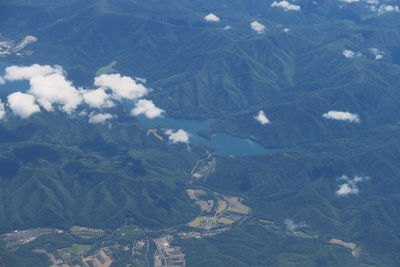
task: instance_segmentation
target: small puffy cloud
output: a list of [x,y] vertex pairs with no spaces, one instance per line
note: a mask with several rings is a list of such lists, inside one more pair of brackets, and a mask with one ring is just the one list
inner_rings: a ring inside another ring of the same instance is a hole
[[[77,107],[83,103],[87,104],[89,108],[102,109],[114,107],[117,102],[125,99],[136,100],[135,106],[131,111],[133,115],[143,114],[149,118],[154,118],[162,115],[163,110],[155,106],[151,100],[139,99],[150,91],[141,83],[147,82],[143,79],[139,78],[136,80],[129,77],[118,74],[104,74],[99,76],[94,79],[94,85],[99,88],[88,90],[81,88],[77,89],[71,82],[67,80],[63,68],[59,66],[40,65],[36,64],[33,65],[24,67],[16,66],[7,67],[5,70],[4,80],[9,81],[24,80],[29,80],[30,87],[26,93],[13,94],[9,96],[9,104],[13,112],[21,117],[26,118],[35,112],[39,112],[41,107],[47,111],[54,111],[55,108],[59,108],[65,112],[72,113]],[[98,114],[90,113],[89,109],[90,116],[89,121],[92,123],[100,123],[110,118],[111,114]],[[1,77],[0,83],[3,81]]]
[[379,60],[383,58],[384,52],[385,51],[382,51],[377,48],[370,48],[369,51],[370,51],[372,55],[374,55],[376,60]]
[[88,106],[94,108],[109,108],[115,106],[115,103],[110,99],[110,95],[107,94],[104,89],[100,88],[99,89],[93,90],[82,90],[81,93],[84,101]]
[[336,111],[333,110],[323,114],[322,116],[327,119],[338,120],[352,122],[358,123],[360,122],[359,115],[357,114],[352,113],[348,112]]
[[22,118],[28,118],[33,114],[39,112],[40,112],[40,106],[35,103],[35,99],[32,95],[19,92],[16,92],[8,96],[8,103],[13,113],[18,116]]
[[121,76],[120,74],[104,74],[95,78],[94,83],[95,86],[103,87],[103,88],[111,90],[114,98],[119,99],[128,99],[133,100],[142,97],[148,93],[148,89],[143,85],[138,83],[133,79],[129,77],[125,76]]
[[251,28],[259,34],[264,33],[266,28],[264,25],[256,21],[252,21],[254,22],[251,22],[250,27],[251,25]]
[[352,185],[352,184],[345,183],[340,185],[338,191],[337,189],[336,194],[339,196],[343,196],[351,194],[356,194],[358,193],[358,189],[357,187]]
[[367,4],[369,4],[369,10],[373,12],[377,13],[377,15],[382,15],[389,12],[395,12],[399,13],[400,11],[400,7],[397,5],[380,4],[378,0],[367,0]]
[[285,0],[283,1],[274,1],[271,5],[271,7],[279,7],[284,9],[284,11],[300,11],[301,9],[302,8],[298,5],[292,4],[289,2]]
[[3,104],[0,98],[0,120],[4,118],[6,114],[5,107],[4,102]]
[[165,134],[168,135],[169,141],[170,141],[175,144],[178,143],[188,143],[189,141],[189,134],[185,131],[182,129],[177,130],[179,131],[174,132],[174,131],[170,129],[165,131]]
[[93,114],[93,113],[89,115],[89,123],[95,124],[98,123],[104,123],[108,120],[113,118],[114,116],[111,114],[107,113]]
[[206,21],[211,22],[219,22],[220,20],[220,18],[214,14],[212,13],[209,14],[204,17],[205,22]]
[[4,78],[0,76],[0,85],[6,84],[5,83],[5,82]]
[[57,104],[62,106],[63,111],[70,113],[83,101],[80,94],[70,81],[66,81],[64,70],[59,66],[54,66],[34,64],[30,66],[11,66],[6,68],[4,78],[6,80],[12,81],[21,80],[29,80],[30,88],[27,92],[35,97],[37,101],[45,110],[50,111],[54,110],[53,104]]
[[285,219],[284,223],[285,223],[287,231],[292,232],[294,232],[301,228],[304,228],[309,226],[304,222],[296,223],[291,219]]
[[64,76],[56,73],[44,76],[35,76],[30,79],[30,88],[27,92],[36,97],[37,101],[45,110],[50,111],[54,110],[53,104],[58,104],[62,106],[62,110],[69,113],[76,109],[80,105],[82,101],[81,95],[71,82],[66,80]]
[[228,25],[224,27],[224,30],[230,30],[232,27]]
[[35,65],[27,66],[11,66],[6,68],[5,71],[4,79],[7,80],[13,81],[20,80],[29,80],[34,77],[37,76],[46,76],[52,74],[57,74],[62,75],[63,71],[62,67],[58,66],[53,66],[45,65],[33,64]]
[[362,53],[358,51],[346,50],[348,49],[344,50],[343,50],[342,54],[347,58],[361,57],[362,55]]
[[139,77],[135,77],[135,81],[136,80],[139,82],[143,83],[143,84],[147,82],[147,79]]
[[265,114],[264,111],[261,110],[255,117],[254,115],[254,119],[258,121],[260,124],[264,125],[270,123],[270,121]]
[[286,33],[287,33],[291,30],[289,28],[285,28],[282,30]]
[[370,178],[368,177],[363,177],[357,176],[352,179],[351,179],[345,175],[344,175],[339,178],[339,179],[344,181],[344,183],[340,184],[338,190],[335,192],[337,196],[346,196],[352,194],[358,194],[359,192],[359,190],[357,184],[358,183],[366,180]]
[[374,7],[372,7],[371,11],[375,11],[379,14],[377,15],[381,15],[388,12],[395,12],[399,13],[400,11],[400,10],[399,6],[389,5],[383,4],[373,10]]
[[162,116],[162,115],[165,111],[155,106],[155,104],[150,100],[141,99],[136,102],[136,106],[131,110],[131,114],[135,116],[137,116],[141,114],[144,114],[147,118],[151,119]]
[[78,115],[78,116],[82,116],[83,117],[88,116],[88,112],[85,110],[83,110],[79,112]]

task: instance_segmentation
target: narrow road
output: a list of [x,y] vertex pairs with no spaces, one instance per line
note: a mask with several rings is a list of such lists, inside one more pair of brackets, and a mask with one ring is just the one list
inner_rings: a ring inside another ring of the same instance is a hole
[[[195,165],[191,171],[191,175],[192,176],[194,172],[198,165],[201,161],[209,159],[212,155],[211,153],[207,151],[208,155],[207,158],[199,159],[197,161]],[[191,178],[193,177],[191,177],[189,177]]]
[[150,239],[149,237],[144,230],[142,226],[136,225],[141,231],[145,236],[146,238],[146,244],[147,244],[146,248],[145,257],[147,265],[147,267],[150,267],[150,263],[148,259],[148,255],[150,243]]

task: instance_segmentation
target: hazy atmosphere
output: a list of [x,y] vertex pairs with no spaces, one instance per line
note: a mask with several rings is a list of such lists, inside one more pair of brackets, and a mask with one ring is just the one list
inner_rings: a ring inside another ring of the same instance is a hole
[[0,267],[94,267],[257,266],[288,267],[360,266],[400,267],[400,2],[396,0],[166,0],[0,0]]

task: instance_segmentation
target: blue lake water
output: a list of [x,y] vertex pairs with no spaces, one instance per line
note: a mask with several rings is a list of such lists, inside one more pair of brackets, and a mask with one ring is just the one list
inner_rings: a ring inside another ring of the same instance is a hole
[[210,140],[198,135],[197,132],[209,130],[214,120],[211,119],[203,121],[192,120],[176,119],[166,117],[162,118],[148,119],[141,115],[139,119],[143,124],[149,127],[155,127],[179,129],[183,129],[190,134],[189,143],[205,145],[211,147],[215,150],[215,154],[220,155],[250,155],[275,151],[266,149],[260,145],[249,140],[248,139],[236,137],[224,134],[213,135]]
[[[272,150],[266,149],[260,145],[244,138],[235,137],[224,134],[219,134],[211,137],[211,139],[207,139],[199,135],[198,132],[209,130],[214,120],[211,119],[203,121],[193,120],[173,119],[168,117],[152,119],[148,119],[144,116],[140,116],[139,119],[145,125],[149,127],[157,127],[178,129],[182,129],[190,134],[190,143],[195,144],[199,144],[208,146],[214,149],[215,154],[220,155],[249,155],[276,151]],[[12,81],[0,86],[0,91],[5,91],[9,92],[16,91],[23,91],[30,87],[28,81]],[[0,58],[0,76],[4,76],[4,69],[12,64],[8,63]]]

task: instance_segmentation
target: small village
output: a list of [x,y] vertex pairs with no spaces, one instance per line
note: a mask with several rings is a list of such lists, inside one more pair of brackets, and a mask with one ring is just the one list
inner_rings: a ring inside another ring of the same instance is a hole
[[[251,208],[243,203],[244,199],[240,196],[231,195],[219,193],[208,188],[202,187],[200,183],[195,184],[191,183],[192,187],[186,190],[187,195],[193,202],[193,206],[199,208],[199,215],[185,225],[163,231],[158,231],[154,233],[146,233],[143,227],[133,224],[133,218],[125,218],[124,224],[119,228],[112,231],[79,226],[73,226],[68,230],[41,228],[13,232],[2,235],[0,239],[5,245],[6,251],[15,252],[25,245],[33,243],[41,237],[51,236],[55,235],[75,238],[82,241],[71,244],[69,247],[55,249],[38,246],[32,250],[33,253],[46,255],[52,267],[108,267],[121,258],[125,259],[129,267],[137,266],[150,267],[152,260],[154,267],[171,267],[186,266],[184,249],[174,244],[177,239],[200,239],[214,236],[231,229],[234,225],[242,223],[252,215]],[[215,169],[216,161],[209,153],[206,159],[198,160],[191,173],[191,178],[197,180],[203,180]],[[272,221],[251,217],[247,223],[261,226],[269,231],[282,234],[282,226]],[[361,248],[356,244],[333,238],[325,242],[337,246],[342,246],[349,249],[354,258],[359,256]],[[286,230],[286,234],[300,238],[321,238],[309,231],[302,231],[298,229]],[[148,133],[157,136],[156,130]],[[151,244],[155,245],[155,249],[150,249]]]

